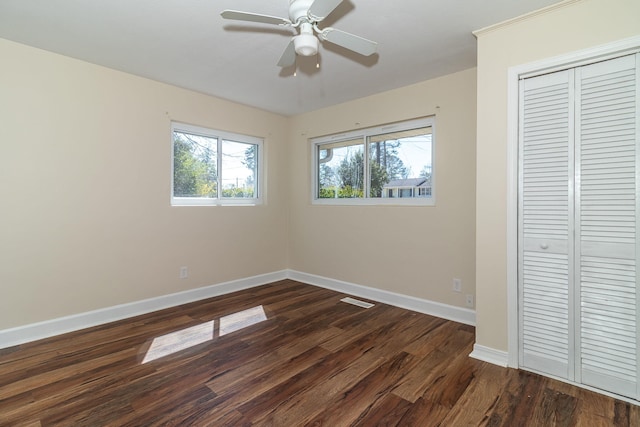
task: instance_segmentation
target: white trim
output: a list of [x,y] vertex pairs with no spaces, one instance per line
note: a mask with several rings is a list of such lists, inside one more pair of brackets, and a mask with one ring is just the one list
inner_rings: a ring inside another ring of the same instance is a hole
[[435,123],[435,115],[418,118],[371,127],[359,129],[341,133],[311,138],[310,141],[312,144],[319,145],[359,139],[366,137],[383,135],[388,133],[405,131],[427,127],[434,127]]
[[507,324],[508,350],[508,366],[516,368],[519,366],[519,357],[518,346],[519,342],[518,293],[518,219],[519,159],[518,155],[519,129],[518,117],[519,113],[519,78],[512,76],[512,69],[509,69],[508,82],[507,139],[507,216],[506,220],[507,232],[507,310],[508,320]]
[[301,282],[317,286],[387,304],[465,324],[475,326],[475,310],[468,309],[392,292],[320,276],[292,270],[288,270],[288,278]]
[[257,198],[216,198],[194,197],[172,197],[172,207],[207,206],[257,206],[262,204],[261,199]]
[[508,367],[519,368],[518,355],[518,285],[517,281],[518,259],[517,255],[518,187],[518,81],[525,76],[530,76],[573,67],[635,52],[640,49],[640,35],[628,38],[530,63],[515,66],[508,68],[507,95],[507,187],[507,283]]
[[[387,198],[384,197],[356,198],[340,198],[314,199],[311,204],[318,205],[349,206],[435,206],[435,202],[434,197],[431,196],[427,197]],[[432,195],[433,193],[433,186],[432,188]]]
[[0,331],[0,349],[83,329],[201,300],[287,279],[293,280],[365,298],[379,302],[474,326],[475,322],[475,311],[396,293],[291,270],[283,270],[226,282],[199,288],[119,305],[21,326]]
[[287,278],[287,270],[282,270],[276,272],[264,274],[167,295],[147,299],[49,320],[8,329],[0,330],[0,349],[58,335],[139,315],[188,303],[234,292],[282,280]]
[[581,1],[583,0],[564,0],[559,3],[553,4],[542,8],[495,24],[473,31],[471,32],[476,38],[491,32],[519,22],[528,20],[540,15],[555,11],[556,9],[560,9]]
[[580,50],[563,54],[549,58],[515,66],[509,68],[508,73],[510,79],[515,76],[519,79],[576,67],[634,53],[640,50],[640,35],[627,38],[604,44]]
[[472,353],[468,356],[485,362],[486,362],[503,367],[508,367],[508,354],[507,352],[480,345],[476,343],[474,345]]

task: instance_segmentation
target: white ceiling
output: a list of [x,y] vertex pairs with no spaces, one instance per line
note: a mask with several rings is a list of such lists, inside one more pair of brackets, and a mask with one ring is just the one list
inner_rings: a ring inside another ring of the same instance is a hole
[[316,58],[298,58],[297,76],[293,76],[293,67],[283,70],[276,65],[293,32],[283,27],[224,20],[220,17],[221,10],[230,9],[288,17],[288,0],[265,1],[261,0],[0,0],[0,37],[130,73],[286,115],[302,113],[473,67],[476,63],[476,40],[470,32],[558,2],[554,0],[345,0],[320,26],[331,26],[378,42],[378,54],[364,58],[325,41],[320,48],[320,69],[316,69]]

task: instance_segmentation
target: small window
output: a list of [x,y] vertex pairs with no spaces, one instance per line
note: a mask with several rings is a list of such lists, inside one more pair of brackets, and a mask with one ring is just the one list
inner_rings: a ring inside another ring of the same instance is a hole
[[379,204],[434,205],[433,157],[434,149],[434,118],[426,118],[313,139],[314,185],[314,193],[313,202],[319,204]]
[[427,187],[422,187],[418,189],[420,190],[419,191],[418,195],[421,197],[426,197],[431,195],[431,187],[425,188]]
[[219,131],[184,124],[172,123],[172,205],[260,204],[261,198],[260,181],[262,140],[258,138]]

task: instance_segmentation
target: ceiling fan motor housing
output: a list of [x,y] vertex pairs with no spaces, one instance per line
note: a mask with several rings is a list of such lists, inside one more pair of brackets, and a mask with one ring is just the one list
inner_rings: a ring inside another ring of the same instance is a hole
[[290,0],[289,15],[291,22],[296,23],[301,19],[305,21],[309,22],[308,11],[312,4],[313,4],[314,0]]

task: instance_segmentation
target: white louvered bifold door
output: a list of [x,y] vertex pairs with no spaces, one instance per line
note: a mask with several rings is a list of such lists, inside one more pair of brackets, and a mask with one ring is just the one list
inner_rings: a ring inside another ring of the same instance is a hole
[[640,53],[525,79],[520,81],[519,277],[520,367],[564,378],[636,399],[640,398],[640,368],[638,354],[640,350],[640,293],[638,289],[639,224],[640,142]]
[[570,289],[569,284],[572,280],[572,248],[570,233],[572,229],[573,199],[572,181],[573,171],[573,134],[572,73],[564,71],[520,81],[520,139],[519,266],[520,361],[520,365],[542,372],[566,378],[572,377],[573,361],[571,353],[572,339],[570,332]]
[[636,54],[575,69],[576,91],[576,160],[577,164],[576,187],[576,270],[578,274],[579,303],[575,306],[580,313],[576,326],[579,343],[578,372],[580,382],[631,397],[637,397],[638,367],[637,240],[638,203],[637,196],[637,117],[638,113]]

